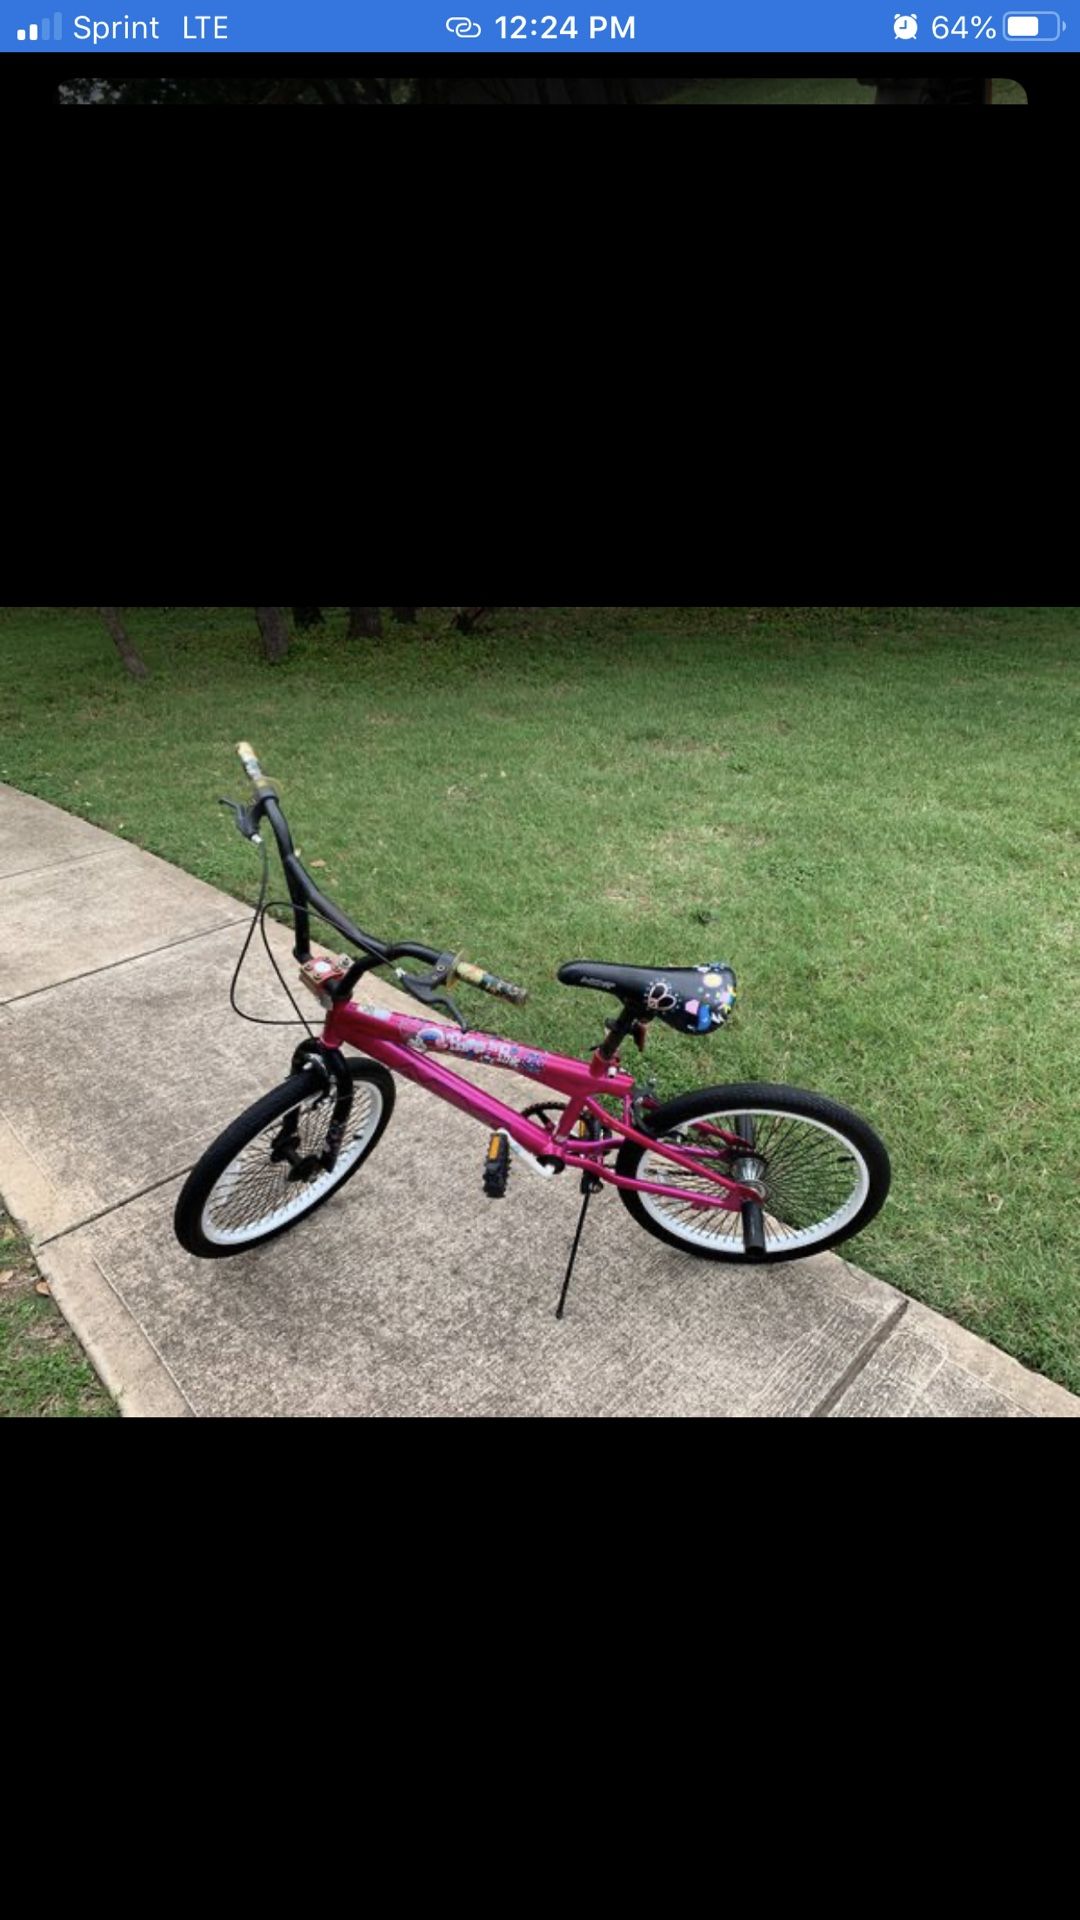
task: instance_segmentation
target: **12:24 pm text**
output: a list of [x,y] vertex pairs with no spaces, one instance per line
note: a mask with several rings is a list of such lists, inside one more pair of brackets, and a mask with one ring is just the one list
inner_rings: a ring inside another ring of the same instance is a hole
[[560,38],[577,39],[580,35],[589,39],[634,40],[635,16],[620,20],[613,16],[589,16],[586,28],[583,18],[580,28],[576,16],[567,16],[560,22],[556,15],[531,18],[524,16],[498,16],[495,23],[503,40],[526,40],[534,38],[552,41]]

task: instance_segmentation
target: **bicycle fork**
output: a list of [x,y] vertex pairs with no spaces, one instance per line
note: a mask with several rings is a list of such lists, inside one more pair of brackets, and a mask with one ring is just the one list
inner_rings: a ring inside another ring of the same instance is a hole
[[[745,1143],[750,1151],[737,1157],[733,1164],[734,1178],[741,1184],[750,1186],[762,1193],[760,1178],[762,1163],[753,1153],[755,1141],[755,1123],[751,1115],[738,1115],[733,1130],[740,1141]],[[759,1200],[749,1200],[742,1203],[741,1214],[744,1253],[748,1261],[759,1261],[765,1257],[764,1220],[763,1210]]]
[[327,1093],[333,1088],[335,1092],[334,1108],[321,1153],[302,1156],[296,1145],[299,1128],[297,1110],[288,1115],[275,1141],[271,1157],[275,1160],[286,1160],[290,1165],[289,1181],[309,1180],[321,1171],[334,1171],[353,1103],[352,1082],[339,1050],[327,1047],[320,1041],[302,1043],[293,1056],[292,1070],[318,1072]]

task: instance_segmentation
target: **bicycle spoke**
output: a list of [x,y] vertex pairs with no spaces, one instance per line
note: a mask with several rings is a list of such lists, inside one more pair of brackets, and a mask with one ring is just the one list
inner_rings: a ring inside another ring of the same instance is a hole
[[[776,1251],[804,1248],[832,1234],[861,1207],[869,1181],[865,1162],[849,1141],[820,1119],[765,1109],[716,1113],[694,1120],[667,1137],[671,1146],[694,1152],[703,1169],[699,1171],[665,1160],[660,1147],[646,1152],[638,1166],[638,1177],[678,1190],[678,1196],[641,1193],[642,1205],[672,1231],[702,1247],[730,1242],[733,1251],[742,1251],[742,1224],[739,1210],[702,1206],[696,1196],[717,1196],[721,1189],[704,1169],[706,1163],[733,1180],[736,1162],[746,1167],[746,1177],[761,1186],[766,1247]],[[746,1128],[746,1145],[717,1144],[715,1134],[702,1133],[702,1126],[730,1133]]]
[[364,1145],[382,1107],[372,1090],[361,1083],[356,1086],[348,1124],[333,1170],[321,1167],[304,1179],[295,1178],[292,1160],[273,1157],[275,1147],[284,1139],[298,1160],[321,1159],[335,1107],[333,1098],[320,1094],[307,1104],[273,1121],[245,1145],[217,1180],[204,1206],[203,1219],[205,1234],[219,1243],[246,1241],[305,1210],[342,1177]]

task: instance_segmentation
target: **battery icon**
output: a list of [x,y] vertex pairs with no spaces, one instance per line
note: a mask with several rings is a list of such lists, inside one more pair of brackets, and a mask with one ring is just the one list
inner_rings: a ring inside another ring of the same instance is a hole
[[1003,22],[1004,35],[1005,39],[1032,41],[1052,41],[1060,38],[1061,22],[1058,12],[1040,12],[1006,13]]

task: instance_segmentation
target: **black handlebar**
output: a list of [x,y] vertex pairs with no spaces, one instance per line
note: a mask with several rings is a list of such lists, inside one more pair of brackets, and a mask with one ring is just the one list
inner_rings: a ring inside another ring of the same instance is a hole
[[256,790],[257,798],[249,813],[239,815],[241,832],[264,816],[273,831],[279,850],[293,908],[295,934],[294,957],[303,964],[311,957],[309,907],[368,956],[370,964],[382,964],[387,958],[387,946],[354,925],[338,907],[322,893],[297,857],[289,827],[278,801],[277,790],[265,776],[253,749],[248,742],[239,742],[237,749],[246,773]]
[[435,1002],[435,990],[446,982],[448,971],[442,964],[453,958],[421,943],[400,942],[389,945],[360,930],[316,885],[297,856],[288,823],[280,807],[276,790],[265,776],[250,744],[242,741],[237,750],[258,795],[250,810],[236,809],[241,833],[253,832],[262,817],[269,823],[278,846],[293,908],[295,934],[294,957],[303,965],[310,957],[310,910],[318,915],[364,953],[365,959],[354,962],[335,989],[334,998],[346,999],[359,978],[368,968],[407,957],[421,960],[435,968],[435,976],[427,980],[414,979],[395,968],[400,980],[413,995],[427,1004],[446,1003],[463,1029],[468,1027],[451,1001]]
[[333,998],[346,1000],[356,982],[367,969],[406,957],[428,962],[433,972],[425,978],[410,976],[395,967],[396,975],[413,997],[428,1005],[445,1005],[465,1031],[469,1026],[444,990],[459,976],[485,991],[519,1003],[525,1000],[527,991],[459,959],[451,952],[441,952],[420,943],[400,942],[389,945],[362,931],[319,889],[298,858],[287,821],[280,807],[277,790],[265,775],[250,743],[240,742],[237,751],[258,796],[250,809],[235,808],[240,831],[251,838],[261,817],[266,819],[273,831],[280,854],[293,910],[295,934],[294,956],[302,965],[310,959],[310,911],[314,912],[362,952],[366,958],[354,962],[333,989]]
[[293,955],[303,964],[310,956],[310,923],[309,908],[365,953],[374,964],[381,964],[389,957],[386,945],[360,929],[320,890],[297,857],[288,825],[276,799],[264,794],[255,808],[268,819],[277,841],[293,907],[296,938]]

